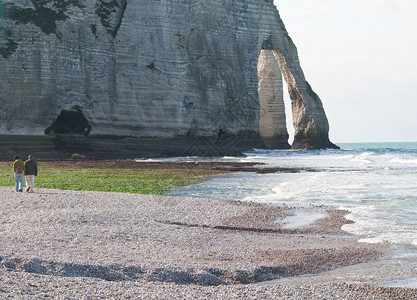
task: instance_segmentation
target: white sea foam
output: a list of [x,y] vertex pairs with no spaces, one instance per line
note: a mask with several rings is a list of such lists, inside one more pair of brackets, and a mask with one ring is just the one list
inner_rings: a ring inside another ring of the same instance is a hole
[[417,159],[410,158],[406,158],[396,157],[389,161],[393,163],[408,164],[417,164]]
[[258,150],[248,153],[246,158],[227,158],[233,161],[261,162],[271,166],[316,168],[321,172],[283,173],[269,174],[241,173],[225,176],[190,187],[177,190],[173,194],[201,196],[211,198],[245,200],[282,205],[310,206],[310,204],[334,206],[352,211],[350,218],[356,223],[345,226],[344,229],[358,235],[363,242],[386,242],[394,244],[403,244],[416,245],[417,185],[417,143],[413,144],[360,145],[356,144],[346,145],[349,150],[297,151],[284,151]]
[[365,152],[351,158],[351,161],[354,162],[359,162],[365,164],[369,164],[373,163],[373,159],[371,158],[376,154],[372,152]]

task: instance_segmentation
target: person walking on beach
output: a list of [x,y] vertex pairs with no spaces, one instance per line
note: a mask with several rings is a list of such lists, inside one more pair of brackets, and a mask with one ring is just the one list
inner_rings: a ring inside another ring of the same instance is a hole
[[38,167],[37,169],[37,164],[32,155],[29,155],[28,158],[25,163],[25,174],[27,190],[25,191],[30,192],[35,192],[33,191],[35,180],[36,175],[37,177]]
[[20,159],[18,155],[17,154],[14,158],[13,167],[15,180],[16,186],[16,192],[22,192],[23,190],[23,179],[25,166],[24,162]]

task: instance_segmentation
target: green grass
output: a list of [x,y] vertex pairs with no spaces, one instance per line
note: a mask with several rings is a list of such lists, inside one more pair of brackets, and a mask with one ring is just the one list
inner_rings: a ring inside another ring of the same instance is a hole
[[[42,188],[68,190],[97,191],[112,192],[119,192],[145,194],[165,194],[173,188],[193,184],[202,180],[194,174],[174,170],[142,170],[120,169],[101,169],[87,168],[83,169],[67,168],[41,168],[35,180],[35,188]],[[9,186],[14,187],[15,183],[11,166],[4,164],[0,164],[0,186]]]

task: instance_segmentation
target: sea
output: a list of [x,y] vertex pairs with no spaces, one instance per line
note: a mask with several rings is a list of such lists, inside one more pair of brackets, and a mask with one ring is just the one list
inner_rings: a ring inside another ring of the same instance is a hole
[[[392,246],[393,254],[381,261],[348,267],[318,275],[309,275],[296,278],[284,279],[288,284],[302,281],[313,282],[327,281],[376,284],[380,286],[417,288],[417,143],[338,143],[339,149],[297,151],[291,150],[276,150],[254,149],[246,153],[244,157],[222,157],[215,160],[242,162],[265,163],[264,167],[281,167],[314,169],[319,172],[311,172],[258,174],[254,172],[241,172],[219,176],[197,184],[173,190],[170,194],[183,196],[216,199],[251,201],[273,205],[283,205],[307,208],[312,205],[324,205],[351,211],[347,218],[355,222],[344,226],[344,230],[357,236],[360,243],[384,243]],[[210,158],[172,158],[176,160],[201,160]]]

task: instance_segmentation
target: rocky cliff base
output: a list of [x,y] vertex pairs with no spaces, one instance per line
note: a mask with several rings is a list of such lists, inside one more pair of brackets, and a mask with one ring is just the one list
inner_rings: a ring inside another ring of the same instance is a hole
[[30,154],[34,155],[37,159],[69,159],[75,152],[90,159],[123,159],[188,156],[210,157],[237,156],[243,155],[243,152],[253,149],[255,147],[264,148],[264,143],[261,138],[255,135],[247,135],[244,139],[239,135],[229,135],[225,134],[207,138],[209,137],[156,138],[142,138],[111,136],[91,136],[87,137],[80,135],[56,135],[52,137],[48,136],[0,136],[0,160],[11,160],[16,153],[23,157]]

